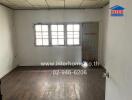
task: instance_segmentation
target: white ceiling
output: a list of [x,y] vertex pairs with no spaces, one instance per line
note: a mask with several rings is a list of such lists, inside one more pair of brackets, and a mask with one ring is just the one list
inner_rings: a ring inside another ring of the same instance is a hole
[[66,8],[64,9],[71,8],[98,8],[102,7],[110,2],[108,1],[110,0],[0,0],[0,3],[8,7],[15,9],[47,9],[62,8]]

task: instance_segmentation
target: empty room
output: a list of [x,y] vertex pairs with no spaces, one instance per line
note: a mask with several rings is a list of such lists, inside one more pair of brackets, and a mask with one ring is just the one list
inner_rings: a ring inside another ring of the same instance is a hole
[[132,100],[132,94],[131,96],[132,88],[132,77],[131,79],[132,73],[132,44],[131,46],[132,38],[132,33],[131,29],[132,15],[131,11],[132,7],[132,0],[0,0],[0,100]]

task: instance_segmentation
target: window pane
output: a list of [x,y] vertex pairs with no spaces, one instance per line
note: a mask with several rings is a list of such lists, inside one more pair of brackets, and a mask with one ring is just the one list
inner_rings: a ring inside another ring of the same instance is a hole
[[64,39],[59,39],[58,42],[59,45],[64,45]]
[[74,35],[74,38],[78,38],[79,40],[79,35]]
[[48,36],[47,35],[43,35],[43,38],[48,38]]
[[35,31],[41,31],[41,25],[35,25]]
[[67,31],[73,31],[73,25],[69,25],[71,24],[67,25]]
[[72,36],[73,32],[67,32],[67,34],[71,34]]
[[74,34],[79,35],[79,32],[74,32]]
[[64,32],[58,32],[58,35],[64,35]]
[[36,39],[36,45],[42,45],[42,39]]
[[42,31],[48,31],[48,25],[42,25]]
[[75,45],[79,45],[79,39],[74,39],[74,43]]
[[63,35],[59,35],[58,38],[64,38],[64,36]]
[[36,35],[36,38],[42,38],[42,35]]
[[73,39],[68,39],[67,42],[68,45],[73,45]]
[[80,35],[79,37],[80,33],[80,25],[78,24],[71,24],[67,25],[67,44],[70,45],[75,45],[73,44],[78,45],[79,45],[79,41]]
[[57,35],[52,35],[52,38],[57,38]]
[[52,35],[57,35],[57,32],[52,32]]
[[42,33],[40,32],[36,32],[36,35],[42,35]]
[[43,35],[48,35],[48,32],[42,32]]
[[36,37],[36,45],[40,46],[43,45],[49,45],[49,36],[48,29],[48,25],[35,25]]
[[73,38],[73,35],[69,35],[68,33],[67,38]]
[[52,39],[52,45],[57,45],[58,43],[57,44],[57,39]]
[[64,31],[64,25],[58,25],[58,31]]
[[57,25],[51,25],[51,31],[57,31]]
[[79,24],[74,24],[74,31],[80,31],[80,27]]
[[43,39],[43,45],[49,45],[49,43],[48,39]]

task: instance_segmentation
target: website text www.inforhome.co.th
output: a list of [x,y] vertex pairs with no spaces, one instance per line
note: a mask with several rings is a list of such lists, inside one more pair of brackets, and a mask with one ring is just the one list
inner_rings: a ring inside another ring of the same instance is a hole
[[85,62],[87,61],[81,62],[73,62],[67,61],[69,62],[41,62],[41,66],[74,66],[72,67],[80,66],[85,69],[72,69],[58,70],[53,70],[53,75],[87,75],[87,71],[86,68],[90,67],[99,66],[99,63],[97,61],[91,62]]

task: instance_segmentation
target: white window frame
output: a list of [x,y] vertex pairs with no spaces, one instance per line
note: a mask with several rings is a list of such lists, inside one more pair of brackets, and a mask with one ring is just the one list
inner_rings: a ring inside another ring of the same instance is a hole
[[[34,25],[35,37],[34,35],[35,39],[35,44],[34,42],[35,46],[49,46],[50,44],[49,36],[49,25],[45,24],[36,24]],[[37,39],[37,33],[38,32],[40,32],[42,37],[41,39],[40,37],[41,40],[42,39],[42,45],[37,45],[37,40],[38,38],[39,39],[38,37]],[[42,31],[42,25],[47,25],[48,27],[48,31]],[[41,25],[41,31],[37,31],[36,30],[36,25]],[[43,43],[44,39],[47,39],[48,41],[48,45],[44,45]],[[48,35],[43,35],[43,32],[47,32],[48,34]],[[47,38],[45,38],[42,36],[47,36]]]
[[[64,24],[52,24],[50,25],[51,39],[51,45],[54,46],[65,46],[65,28]],[[60,41],[58,40],[63,39],[64,44],[59,44],[53,45],[52,43],[53,39],[56,39],[58,44],[59,42]],[[56,31],[52,31],[52,25],[56,25],[57,26],[57,30]],[[63,25],[63,31],[59,31],[58,28],[59,25]],[[63,34],[64,35],[59,35],[59,32],[62,32]],[[54,32],[58,35],[52,35],[52,34]],[[53,36],[58,36],[55,38],[53,38]],[[61,38],[59,38],[59,36],[64,36]]]
[[[65,40],[72,39],[73,40],[73,44],[70,45],[70,44],[67,43],[69,42],[65,43],[69,46],[78,46],[82,44],[80,44],[81,42],[80,43],[81,37],[81,33],[80,35],[81,31],[81,25],[79,24],[73,23],[69,23],[71,24],[66,24],[66,36],[67,39]],[[73,30],[71,31],[69,31],[67,30],[68,26],[67,28],[68,25],[72,25],[73,26]],[[79,25],[79,31],[75,31],[74,29],[74,25]],[[74,39],[78,39],[79,40],[79,44],[74,44]],[[73,36],[72,38],[67,38],[69,37],[67,36],[71,34],[68,34],[69,32],[74,33],[72,34],[70,35]],[[74,34],[76,32],[80,33],[77,35],[79,35],[79,38],[77,38],[73,37],[78,34]]]
[[[38,24],[34,24],[33,28],[34,30],[35,35],[34,36],[34,45],[37,47],[41,47],[54,46],[81,46],[81,37],[82,39],[81,30],[81,24],[79,23],[59,23],[55,24],[57,23],[53,24],[55,23],[51,24],[47,24],[39,23]],[[67,42],[67,25],[69,25],[70,24],[74,25],[72,24],[78,24],[80,26],[79,37],[79,44],[77,45],[68,45]],[[36,34],[35,25],[48,25],[48,35],[49,45],[36,45]],[[64,25],[64,45],[52,45],[52,36],[51,29],[51,25]]]

